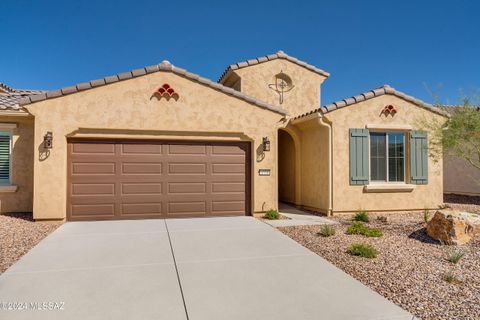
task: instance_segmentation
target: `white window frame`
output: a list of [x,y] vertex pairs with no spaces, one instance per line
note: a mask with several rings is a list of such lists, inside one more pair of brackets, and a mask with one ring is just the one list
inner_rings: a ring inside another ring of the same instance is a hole
[[[372,184],[406,184],[407,182],[406,169],[407,171],[407,152],[406,137],[409,132],[402,130],[389,129],[384,130],[378,129],[374,130],[370,129],[369,131],[368,148],[368,155],[369,177],[369,183]],[[403,181],[389,181],[389,167],[388,163],[389,159],[388,137],[388,133],[403,133],[403,147],[404,145],[403,160],[404,161],[403,170],[404,177]],[[385,133],[385,140],[386,146],[385,144],[386,152],[385,162],[386,170],[386,180],[372,180],[371,175],[371,133]]]

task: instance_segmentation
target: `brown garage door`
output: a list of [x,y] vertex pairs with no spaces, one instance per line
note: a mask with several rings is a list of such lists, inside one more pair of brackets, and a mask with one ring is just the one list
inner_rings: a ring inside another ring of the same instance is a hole
[[192,142],[117,140],[102,141],[96,140],[70,140],[68,144],[68,169],[67,220],[87,220],[184,217],[242,215],[250,213],[249,203],[250,177],[249,161],[250,143],[242,142]]

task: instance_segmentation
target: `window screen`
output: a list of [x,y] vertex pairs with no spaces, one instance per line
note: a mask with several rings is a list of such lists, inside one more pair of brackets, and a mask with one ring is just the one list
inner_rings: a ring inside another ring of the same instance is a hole
[[388,133],[388,181],[393,182],[400,182],[404,181],[404,133]]
[[370,135],[370,147],[371,179],[373,181],[386,181],[386,134],[382,133],[372,132]]

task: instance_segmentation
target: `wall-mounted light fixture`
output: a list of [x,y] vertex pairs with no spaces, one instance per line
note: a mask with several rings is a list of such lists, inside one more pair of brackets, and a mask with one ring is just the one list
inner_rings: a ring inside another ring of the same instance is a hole
[[52,132],[48,131],[44,136],[44,138],[43,145],[44,149],[52,149],[53,145],[53,136]]
[[263,143],[262,141],[263,147],[263,151],[270,151],[270,139],[269,141],[268,137],[263,137]]

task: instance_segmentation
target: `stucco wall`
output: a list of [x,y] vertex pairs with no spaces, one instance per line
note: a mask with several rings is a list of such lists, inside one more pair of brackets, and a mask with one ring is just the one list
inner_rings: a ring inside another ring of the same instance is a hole
[[293,138],[284,130],[280,130],[278,134],[278,177],[279,175],[278,188],[279,200],[290,203],[295,203],[295,173],[296,169],[295,156],[295,147]]
[[257,98],[274,105],[279,105],[279,94],[268,86],[275,83],[275,75],[282,72],[288,75],[292,80],[294,86],[292,90],[284,94],[284,101],[281,106],[287,110],[291,116],[299,115],[320,106],[320,85],[327,78],[286,60],[280,59],[270,61],[236,70],[234,71],[241,79],[241,91],[246,94]]
[[[159,72],[69,95],[59,98],[42,101],[28,106],[28,110],[35,116],[35,146],[41,145],[44,133],[52,130],[54,138],[54,146],[48,158],[43,161],[38,161],[38,151],[35,160],[35,176],[34,219],[64,219],[66,210],[66,191],[67,137],[87,135],[93,137],[118,136],[126,136],[142,138],[176,138],[209,140],[214,139],[252,141],[252,185],[253,210],[257,212],[277,207],[276,172],[276,146],[277,124],[283,116],[279,114],[260,108],[228,95],[168,72]],[[166,82],[180,95],[179,101],[152,98],[153,91]],[[262,156],[258,155],[264,135],[271,139],[271,151]],[[270,168],[272,174],[268,177],[260,177],[257,172],[259,168]]]
[[297,125],[301,132],[301,206],[325,213],[327,213],[329,196],[328,189],[329,185],[328,140],[328,131],[326,127],[321,127],[317,118]]
[[471,195],[480,195],[480,170],[475,168],[465,160],[451,156],[444,156],[444,192],[449,193]]
[[[415,129],[420,129],[425,120],[434,117],[443,120],[441,116],[391,95],[385,95],[329,112],[326,116],[333,124],[333,212],[354,211],[359,209],[380,211],[387,210],[420,210],[426,208],[436,208],[443,203],[443,183],[442,160],[436,163],[430,158],[428,162],[428,185],[416,185],[414,190],[410,192],[364,193],[364,186],[349,186],[349,128],[365,128],[366,124],[389,125],[411,125]],[[382,108],[390,104],[394,105],[398,112],[393,117],[381,115]]]
[[0,117],[0,122],[5,123],[16,123],[18,127],[12,130],[12,147],[11,170],[11,184],[18,186],[17,191],[10,193],[0,193],[0,213],[15,212],[32,212],[33,190],[33,168],[34,146],[33,142],[34,138],[34,127],[32,118],[16,117]]

